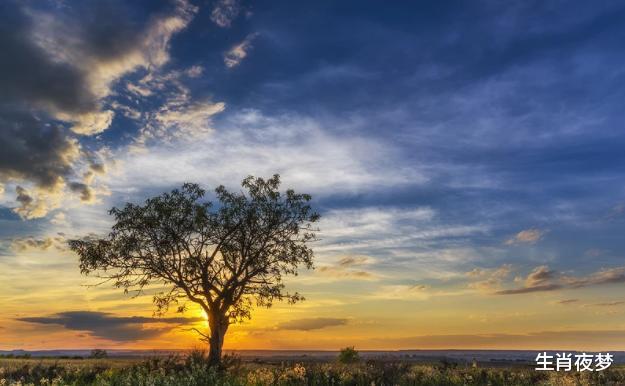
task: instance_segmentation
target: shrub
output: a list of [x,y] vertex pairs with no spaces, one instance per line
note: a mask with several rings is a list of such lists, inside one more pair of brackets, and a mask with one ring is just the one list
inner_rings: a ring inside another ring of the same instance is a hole
[[90,354],[89,358],[94,359],[103,359],[108,357],[108,354],[106,350],[100,349],[93,349]]
[[353,346],[351,347],[346,347],[342,349],[341,350],[338,357],[338,361],[341,363],[346,364],[356,363],[360,361],[360,357],[358,351],[355,350]]

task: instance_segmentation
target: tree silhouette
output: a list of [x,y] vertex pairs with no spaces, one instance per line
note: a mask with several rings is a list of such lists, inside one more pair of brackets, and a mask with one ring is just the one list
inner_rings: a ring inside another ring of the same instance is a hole
[[224,337],[230,324],[251,317],[250,311],[253,304],[270,307],[274,301],[286,300],[293,303],[304,299],[297,293],[287,293],[282,279],[284,275],[297,275],[299,266],[313,268],[313,252],[308,243],[317,239],[313,225],[319,218],[309,204],[312,196],[288,190],[283,194],[279,193],[280,178],[277,174],[268,179],[248,177],[241,182],[245,192],[230,192],[223,185],[216,188],[217,206],[202,200],[205,193],[197,184],[184,184],[182,188],[148,199],[142,206],[128,203],[122,208],[112,208],[109,213],[116,219],[111,231],[104,239],[91,236],[69,242],[70,248],[79,255],[81,272],[87,275],[92,273],[112,281],[116,287],[141,292],[145,286],[156,283],[165,284],[169,290],[153,296],[157,314],[164,314],[173,304],[182,313],[188,301],[198,304],[208,316],[208,334],[198,331],[210,345],[209,360],[212,364],[220,364]]

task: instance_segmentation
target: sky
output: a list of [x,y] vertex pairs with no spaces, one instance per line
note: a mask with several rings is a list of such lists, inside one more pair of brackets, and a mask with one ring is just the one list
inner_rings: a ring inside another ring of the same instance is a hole
[[448,348],[625,350],[625,129],[625,70],[625,5],[614,2],[515,1],[432,1],[390,4],[365,0],[316,2],[216,0],[127,1],[11,0],[0,3],[0,336],[0,349],[185,348],[202,345],[190,328],[204,326],[205,317],[196,309],[155,318],[151,292],[136,297],[79,274],[78,258],[67,249],[65,240],[90,234],[105,234],[112,224],[109,208],[137,202],[192,181],[211,191],[220,184],[236,190],[244,176],[281,174],[283,186],[310,194],[321,216],[319,241],[314,244],[316,268],[288,281],[288,288],[303,293],[306,302],[254,310],[252,319],[229,329],[225,349],[335,349],[350,345],[362,349]]

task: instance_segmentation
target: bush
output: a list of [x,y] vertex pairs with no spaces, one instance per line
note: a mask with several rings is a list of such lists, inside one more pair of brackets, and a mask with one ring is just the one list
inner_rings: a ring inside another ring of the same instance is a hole
[[106,350],[100,349],[93,349],[90,354],[89,358],[94,359],[103,359],[108,357],[108,354]]
[[341,349],[340,354],[339,352],[338,360],[340,363],[347,364],[356,363],[360,361],[360,357],[358,351],[355,350],[353,346],[352,347],[348,347]]

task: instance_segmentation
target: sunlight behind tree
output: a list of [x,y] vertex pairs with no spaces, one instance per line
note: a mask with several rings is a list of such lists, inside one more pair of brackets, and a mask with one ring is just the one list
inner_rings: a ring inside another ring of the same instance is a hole
[[153,296],[158,313],[163,314],[174,304],[178,312],[184,312],[188,301],[198,304],[207,315],[209,334],[197,330],[210,345],[209,359],[212,364],[220,364],[224,338],[230,324],[250,318],[253,305],[269,307],[276,301],[285,300],[294,303],[303,299],[298,293],[287,292],[283,283],[283,275],[297,275],[300,266],[313,268],[313,252],[308,244],[316,239],[313,223],[320,219],[310,206],[311,195],[295,193],[291,188],[283,194],[279,192],[280,179],[278,174],[269,179],[249,177],[243,180],[242,185],[246,192],[234,193],[221,186],[215,190],[218,202],[215,208],[211,202],[202,201],[205,193],[197,184],[185,184],[182,188],[147,200],[144,205],[128,204],[122,208],[114,208],[109,212],[116,219],[111,231],[105,238],[87,237],[69,242],[70,248],[79,255],[81,272],[106,278],[119,288],[139,291],[152,283],[161,283],[169,287],[169,291]]

